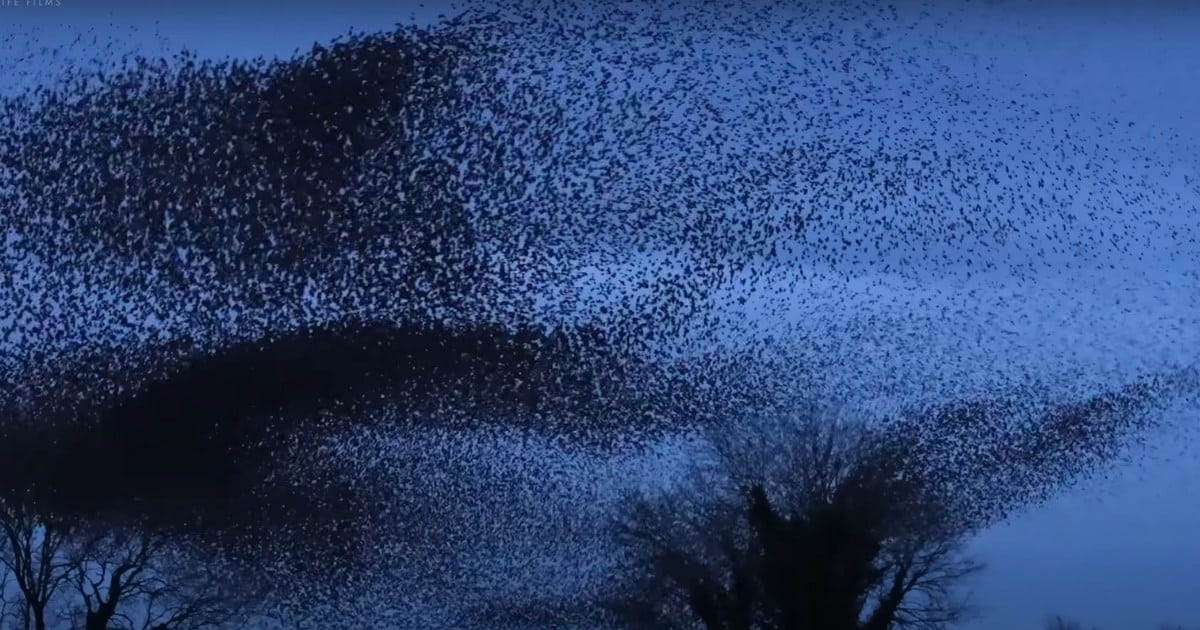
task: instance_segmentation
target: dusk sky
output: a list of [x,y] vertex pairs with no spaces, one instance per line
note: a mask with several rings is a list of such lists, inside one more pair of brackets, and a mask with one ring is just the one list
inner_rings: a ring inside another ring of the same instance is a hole
[[[792,299],[782,314],[754,316],[755,299],[743,307],[756,323],[770,329],[770,317],[811,318],[809,328],[825,349],[858,367],[833,376],[847,392],[875,382],[956,394],[1016,383],[1031,374],[1051,381],[1059,375],[1090,374],[1094,385],[1112,385],[1151,368],[1195,364],[1200,346],[1200,247],[1194,240],[1162,241],[1147,228],[1144,255],[1111,256],[1111,270],[1074,269],[1053,260],[1017,267],[1021,252],[992,251],[998,270],[984,278],[946,278],[935,265],[894,275],[868,263],[859,274],[811,282],[806,300]],[[1044,111],[1056,106],[1114,122],[1116,132],[1096,141],[1147,153],[1168,164],[1153,183],[1172,201],[1155,212],[1182,234],[1200,234],[1200,41],[1200,2],[1019,2],[1015,0],[918,3],[906,0],[896,4],[921,25],[917,31],[896,34],[895,50],[942,56],[942,75],[928,78],[931,85],[954,83],[965,94],[993,104],[1033,98]],[[1108,630],[1149,629],[1162,622],[1199,626],[1200,533],[1200,409],[1178,406],[1167,426],[1106,474],[980,535],[974,545],[987,566],[973,588],[984,616],[967,627],[980,630],[1038,628],[1048,614],[1059,613]],[[0,29],[11,43],[62,49],[85,59],[91,51],[71,44],[83,32],[119,49],[161,54],[187,47],[206,57],[286,56],[352,30],[382,30],[414,18],[426,23],[456,8],[434,2],[303,2],[288,10],[250,2],[135,2],[131,0],[63,0],[56,6],[32,6],[0,0]],[[45,51],[8,49],[0,66],[0,88],[9,91],[48,80],[56,63]],[[602,486],[622,477],[621,470],[653,470],[652,461],[603,463]],[[1101,196],[1111,189],[1081,168],[1084,184]],[[889,322],[890,336],[862,332],[878,318]],[[920,111],[920,94],[899,106]],[[927,35],[940,42],[927,53],[923,41]],[[598,271],[619,278],[621,269]]]

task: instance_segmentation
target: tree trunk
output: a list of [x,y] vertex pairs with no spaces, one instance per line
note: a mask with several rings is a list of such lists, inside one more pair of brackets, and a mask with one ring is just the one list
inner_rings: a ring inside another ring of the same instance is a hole
[[35,630],[46,630],[45,613],[45,605],[35,605],[31,604],[30,609],[33,619]]
[[86,613],[85,624],[85,630],[108,630],[108,622],[112,615],[105,615],[98,611],[94,612],[90,611]]
[[108,630],[109,623],[114,616],[119,599],[121,590],[119,582],[114,575],[113,584],[108,599],[101,602],[95,611],[87,610],[85,622],[85,630]]

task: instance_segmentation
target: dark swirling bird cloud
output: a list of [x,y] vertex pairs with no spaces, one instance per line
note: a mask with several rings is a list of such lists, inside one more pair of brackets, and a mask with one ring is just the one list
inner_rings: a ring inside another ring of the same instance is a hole
[[[958,15],[859,3],[644,3],[602,8],[515,2],[483,4],[436,27],[351,35],[280,60],[205,61],[192,56],[115,56],[102,76],[75,68],[53,84],[0,98],[0,215],[3,219],[5,377],[9,407],[10,491],[29,487],[48,510],[115,519],[145,519],[268,555],[292,544],[314,559],[349,557],[380,583],[452,592],[523,569],[512,552],[484,543],[538,532],[555,551],[588,548],[589,520],[628,463],[642,477],[666,473],[621,458],[686,459],[686,431],[723,420],[732,424],[798,397],[830,398],[881,416],[905,410],[901,436],[919,442],[923,465],[972,506],[971,521],[981,525],[1041,499],[1120,454],[1122,444],[1153,428],[1155,405],[1180,396],[1197,322],[1186,312],[1194,273],[1195,197],[1178,168],[1117,120],[971,79],[991,61],[958,58],[938,22]],[[350,515],[362,524],[360,540],[334,527]],[[345,553],[353,540],[371,541],[371,559]]]

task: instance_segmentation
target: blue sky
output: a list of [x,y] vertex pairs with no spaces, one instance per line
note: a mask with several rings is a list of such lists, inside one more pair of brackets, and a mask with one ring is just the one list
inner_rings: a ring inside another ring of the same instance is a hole
[[[930,387],[943,394],[961,394],[1038,377],[1086,374],[1100,387],[1157,367],[1194,363],[1200,340],[1200,253],[1193,242],[1163,240],[1163,232],[1115,221],[1128,238],[1145,237],[1144,252],[1105,255],[1115,268],[1101,272],[1065,268],[1066,257],[968,278],[942,277],[935,265],[903,275],[887,274],[870,265],[850,275],[836,273],[807,285],[805,299],[790,294],[770,316],[753,310],[766,302],[750,302],[757,327],[801,321],[822,341],[821,351],[857,366],[853,373],[829,375],[846,392],[885,383],[898,389]],[[937,32],[941,70],[927,82],[993,103],[1035,95],[1037,101],[1120,122],[1119,132],[1104,138],[1116,154],[1150,154],[1169,165],[1151,183],[1170,203],[1156,210],[1158,218],[1191,234],[1200,233],[1200,188],[1185,186],[1181,176],[1200,177],[1200,36],[1200,6],[1183,3],[1032,3],[993,1],[960,5],[961,11],[902,2],[901,11]],[[1035,628],[1046,614],[1057,612],[1111,629],[1148,628],[1161,621],[1200,624],[1193,586],[1200,580],[1200,469],[1193,430],[1197,409],[1178,409],[1170,429],[1152,437],[1145,451],[1116,466],[1107,479],[1089,483],[982,535],[976,545],[989,568],[977,581],[977,600],[989,613],[974,627],[981,629]],[[354,29],[374,31],[411,18],[428,20],[453,8],[428,1],[425,8],[378,2],[303,4],[294,10],[266,9],[256,3],[196,2],[179,9],[166,4],[64,0],[59,7],[0,7],[0,32],[17,33],[17,41],[69,44],[80,31],[95,28],[102,42],[111,37],[118,48],[165,52],[183,44],[204,56],[284,55]],[[9,61],[0,71],[6,89],[44,75],[47,61],[35,49],[22,61]],[[605,473],[575,473],[606,487],[625,470],[645,470],[649,460],[604,463]],[[896,32],[896,50],[926,51],[927,31]],[[1034,244],[1022,241],[1015,249],[990,252],[1002,264],[1024,257]],[[1110,196],[1113,187],[1080,167],[1085,189]],[[573,461],[549,447],[541,456],[575,471]],[[620,279],[620,270],[605,267],[598,273]],[[923,106],[918,95],[898,108]],[[1030,126],[1034,143],[1047,139]],[[913,254],[934,261],[933,251]],[[768,276],[763,285],[788,279]],[[1040,122],[1054,125],[1053,113]]]

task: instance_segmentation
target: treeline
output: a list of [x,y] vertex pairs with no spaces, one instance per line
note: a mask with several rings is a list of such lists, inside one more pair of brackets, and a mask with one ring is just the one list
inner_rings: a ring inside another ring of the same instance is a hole
[[0,503],[0,566],[0,627],[27,630],[70,627],[85,630],[183,630],[197,628],[244,627],[254,597],[246,582],[231,582],[216,563],[198,561],[197,550],[164,533],[130,526],[114,527],[80,521],[74,522],[44,518],[29,509],[6,502]]

